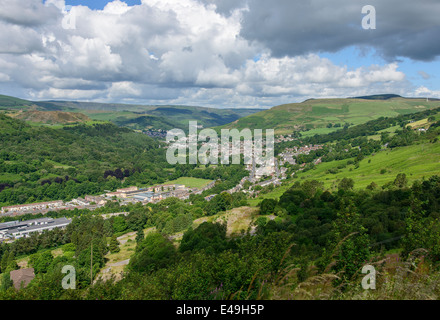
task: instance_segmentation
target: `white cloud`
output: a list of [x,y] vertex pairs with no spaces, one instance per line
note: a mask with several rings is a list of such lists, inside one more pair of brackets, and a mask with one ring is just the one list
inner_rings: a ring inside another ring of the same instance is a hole
[[405,76],[402,72],[397,71],[398,65],[393,63],[383,66],[372,66],[368,68],[359,68],[353,71],[348,71],[346,67],[336,66],[327,59],[314,54],[308,54],[310,55],[291,58],[287,57],[283,58],[275,58],[265,55],[258,61],[248,61],[244,73],[244,82],[252,85],[240,86],[240,89],[245,89],[249,95],[250,88],[253,87],[256,94],[261,93],[268,95],[278,95],[323,96],[332,91],[337,95],[337,89],[339,89],[340,95],[350,94],[349,91],[353,88],[368,87],[372,84],[396,81],[399,82],[405,80]]
[[140,96],[142,92],[140,88],[135,83],[127,81],[123,81],[121,82],[114,82],[109,89],[109,97],[115,98],[138,97]]
[[131,9],[131,7],[126,4],[126,3],[119,0],[114,0],[116,1],[110,2],[104,7],[103,12],[107,14],[111,14],[120,15],[125,13]]
[[75,16],[75,29],[63,29],[61,8],[66,4],[61,0],[46,0],[44,6],[41,1],[29,0],[32,5],[25,5],[23,14],[14,20],[14,15],[19,8],[17,1],[0,0],[8,8],[6,13],[0,14],[0,26],[4,32],[0,34],[0,79],[0,90],[11,87],[11,82],[17,89],[10,92],[24,91],[29,92],[29,98],[42,99],[82,99],[118,102],[135,99],[139,103],[166,103],[234,107],[263,105],[268,106],[313,97],[352,96],[356,93],[367,94],[383,88],[398,93],[408,89],[410,85],[396,63],[366,66],[350,70],[316,54],[278,57],[271,56],[271,49],[259,43],[245,39],[242,34],[243,20],[247,10],[244,4],[234,8],[229,1],[220,12],[216,10],[221,6],[195,0],[143,0],[142,5],[130,6],[118,0],[108,3],[103,10],[93,10],[84,6],[76,6],[68,13]]
[[46,100],[51,99],[61,99],[74,100],[78,99],[85,100],[92,100],[99,97],[103,93],[99,90],[87,90],[71,89],[66,89],[50,88],[32,94],[33,99],[42,99]]
[[416,89],[413,94],[413,95],[417,97],[425,97],[440,98],[440,90],[434,91],[436,90],[431,90],[424,86],[421,86],[417,88]]

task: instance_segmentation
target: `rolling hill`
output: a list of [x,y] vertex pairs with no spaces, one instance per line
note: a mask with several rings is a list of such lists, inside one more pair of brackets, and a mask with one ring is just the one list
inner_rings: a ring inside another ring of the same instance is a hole
[[33,103],[29,101],[17,98],[4,95],[0,95],[0,110],[18,108],[27,108],[33,105]]
[[[92,120],[101,121],[109,121],[119,126],[125,126],[135,130],[156,129],[168,130],[175,128],[179,128],[188,130],[188,125],[189,121],[196,121],[204,127],[213,127],[227,124],[245,116],[261,111],[261,109],[225,109],[209,108],[193,106],[182,106],[168,105],[164,106],[127,104],[103,103],[72,101],[29,101],[4,95],[0,95],[0,110],[9,111],[26,111],[31,110],[49,112],[47,111],[69,113],[74,118],[73,113],[79,113],[84,115],[78,116],[81,118],[85,115]],[[24,117],[23,119],[27,121],[35,121]],[[34,118],[35,114],[30,117]]]
[[36,105],[47,110],[60,110],[84,113],[93,120],[110,121],[120,126],[126,126],[136,130],[153,129],[160,129],[167,130],[175,128],[188,129],[188,125],[189,121],[196,121],[204,127],[212,127],[227,124],[245,116],[261,111],[261,109],[222,109],[191,106],[186,106],[166,105],[162,106],[152,105],[141,105],[102,103],[81,102],[71,101],[46,101],[44,102],[35,102]]
[[51,111],[40,111],[35,110],[31,111],[26,111],[20,112],[15,114],[14,117],[28,122],[48,124],[64,124],[81,123],[85,122],[90,121],[90,118],[83,114],[75,112]]
[[241,130],[245,128],[274,129],[276,134],[288,134],[298,130],[305,136],[328,133],[336,130],[346,125],[357,125],[381,117],[391,117],[403,114],[413,113],[440,106],[440,101],[435,99],[427,101],[424,99],[404,98],[396,95],[382,95],[377,96],[341,99],[310,99],[300,103],[285,104],[244,117],[224,126],[219,127],[216,129],[226,128],[230,129],[235,128]]

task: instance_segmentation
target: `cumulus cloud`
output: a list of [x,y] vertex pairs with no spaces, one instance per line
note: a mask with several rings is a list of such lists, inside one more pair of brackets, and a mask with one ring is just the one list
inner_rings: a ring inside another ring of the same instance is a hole
[[[266,1],[174,0],[143,0],[141,5],[131,6],[118,0],[109,3],[101,10],[93,10],[84,6],[75,6],[67,13],[64,0],[28,1],[19,15],[19,1],[0,0],[3,9],[0,14],[0,90],[11,92],[26,92],[24,98],[45,99],[75,99],[107,101],[184,104],[226,107],[267,106],[314,97],[337,97],[375,93],[379,89],[386,89],[390,92],[401,93],[413,88],[395,61],[379,65],[370,65],[352,69],[318,56],[319,51],[338,50],[347,45],[372,43],[376,36],[360,28],[361,10],[358,1],[336,1],[340,6],[333,7],[322,0],[308,1],[277,1],[276,6]],[[422,25],[414,19],[408,20],[403,29],[409,32],[419,30],[417,41],[423,42],[423,47],[415,49],[401,43],[402,37],[393,50],[427,59],[435,56],[438,44],[435,40],[426,44],[423,36],[435,29],[437,23],[430,11]],[[404,32],[393,28],[401,21],[387,21],[378,19],[379,45],[392,35],[403,36]],[[394,56],[388,49],[393,45],[380,47],[384,55]],[[413,52],[429,48],[429,53],[418,55]],[[409,10],[412,6],[401,5],[397,10]],[[378,18],[380,10],[388,8],[378,2]],[[423,10],[425,0],[416,10]],[[431,7],[435,10],[438,6],[433,2]],[[66,18],[71,24],[66,29]]]
[[419,86],[413,93],[413,95],[417,97],[427,97],[440,98],[440,90],[431,90],[424,86]]

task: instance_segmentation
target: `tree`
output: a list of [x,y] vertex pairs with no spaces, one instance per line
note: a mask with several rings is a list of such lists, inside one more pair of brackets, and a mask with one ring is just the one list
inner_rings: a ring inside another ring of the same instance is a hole
[[343,178],[338,185],[338,189],[341,190],[348,191],[353,189],[354,185],[354,180],[350,178]]
[[134,271],[139,272],[149,272],[169,266],[176,259],[176,250],[173,244],[167,239],[159,233],[149,233],[144,240],[137,245],[135,254],[130,260],[129,268]]
[[15,255],[13,251],[11,251],[8,256],[7,263],[7,270],[15,270],[19,269],[19,268],[15,259]]
[[115,232],[118,233],[125,231],[127,229],[127,225],[125,220],[124,217],[120,216],[116,216],[114,217],[113,218],[113,227]]
[[252,183],[248,180],[246,180],[243,185],[243,189],[247,190],[248,189],[252,186]]
[[404,249],[402,253],[404,256],[408,256],[413,250],[424,248],[429,250],[428,257],[434,262],[440,261],[440,244],[439,240],[440,236],[440,224],[438,219],[430,217],[424,217],[426,214],[425,210],[421,210],[422,203],[418,200],[414,200],[413,208],[409,212],[406,221],[406,229],[405,236],[402,241]]
[[231,194],[230,194],[226,192],[222,192],[222,193],[215,196],[213,198],[206,206],[206,211],[207,215],[213,215],[218,213],[219,212],[229,210],[233,200]]
[[278,204],[277,200],[273,199],[265,199],[259,204],[260,210],[260,214],[265,215],[269,214],[273,214],[276,206]]
[[112,236],[110,241],[109,248],[110,252],[113,253],[118,253],[120,251],[119,244],[120,244],[115,235],[113,236]]
[[104,226],[103,224],[104,232],[105,236],[111,236],[113,234],[113,230],[114,231],[111,223],[108,219],[104,221]]
[[378,186],[374,181],[370,183],[370,184],[365,188],[369,190],[373,190],[377,189]]
[[35,273],[45,273],[47,272],[49,267],[53,261],[54,259],[50,251],[48,250],[40,254],[38,254],[32,263]]
[[9,288],[13,286],[13,283],[11,279],[10,278],[10,274],[9,272],[5,272],[2,276],[0,283],[1,282],[0,290],[3,291],[5,291],[9,289]]
[[136,243],[139,243],[144,240],[145,237],[144,232],[142,228],[139,228],[138,232],[137,230],[136,240],[135,238]]
[[406,186],[408,182],[407,178],[405,173],[399,173],[396,177],[393,183],[396,187],[401,188],[407,187]]
[[226,231],[226,224],[204,222],[194,230],[190,228],[183,236],[179,249],[180,252],[199,250],[203,249],[208,253],[219,253],[227,248]]
[[316,180],[308,180],[304,182],[301,187],[304,191],[308,198],[312,198],[316,193],[319,190],[323,190],[324,188],[324,186],[323,182],[320,182]]
[[8,261],[9,253],[8,251],[5,251],[2,256],[1,263],[1,271],[2,273],[6,271],[8,265]]
[[264,228],[264,227],[267,223],[267,218],[265,217],[261,217],[257,218],[255,222],[254,221],[254,225],[258,228],[256,229],[261,228],[259,229]]
[[343,282],[352,280],[354,276],[358,273],[362,266],[366,264],[368,260],[370,255],[369,248],[369,240],[368,236],[363,229],[360,233],[354,234],[344,241],[343,241],[338,250],[337,261],[333,268],[337,272],[343,272],[340,276],[341,279],[336,282]]
[[359,214],[350,212],[350,206],[346,206],[345,210],[337,214],[337,219],[333,222],[334,250],[336,253],[336,262],[332,268],[335,272],[340,273],[340,278],[334,282],[336,284],[347,283],[354,279],[353,278],[367,262],[370,256],[369,245],[369,238],[364,227],[362,225]]

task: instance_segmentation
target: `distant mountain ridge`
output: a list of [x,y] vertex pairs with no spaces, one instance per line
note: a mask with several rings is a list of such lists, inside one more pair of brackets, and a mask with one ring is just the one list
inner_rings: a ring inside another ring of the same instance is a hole
[[399,95],[395,94],[383,94],[379,95],[375,95],[363,96],[355,97],[352,99],[359,99],[376,100],[387,100],[393,98],[403,98]]
[[57,111],[83,114],[91,120],[102,121],[109,121],[120,126],[128,127],[135,130],[169,130],[173,128],[188,130],[189,121],[196,121],[204,128],[213,127],[218,130],[222,128],[253,129],[275,129],[276,134],[290,134],[299,130],[304,136],[331,132],[341,127],[355,125],[381,117],[390,117],[402,114],[412,113],[440,106],[440,99],[428,98],[406,98],[396,94],[377,94],[379,95],[361,96],[352,98],[330,99],[309,99],[300,103],[293,103],[276,106],[270,109],[221,109],[192,106],[166,105],[147,105],[69,101],[29,101],[8,96],[0,95],[0,110],[12,110]]
[[[422,99],[418,97],[417,98],[413,97],[403,97],[399,95],[395,94],[380,94],[378,95],[374,95],[362,96],[350,98],[351,99],[357,99],[376,100],[386,100],[394,98],[414,99]],[[440,99],[435,98],[431,98],[427,97],[426,99],[434,101],[440,101]]]
[[230,129],[235,128],[241,130],[245,128],[274,129],[276,134],[291,134],[294,132],[300,132],[304,135],[325,134],[346,126],[361,124],[380,117],[392,117],[401,114],[413,113],[427,109],[435,108],[440,106],[440,99],[412,98],[405,98],[398,95],[390,94],[381,94],[383,95],[368,96],[353,98],[329,99],[309,99],[300,103],[293,103],[281,105],[244,117],[226,125],[217,127],[217,130],[224,128]]
[[232,108],[226,109],[191,106],[165,105],[146,105],[130,104],[108,103],[85,102],[77,101],[30,101],[8,96],[0,95],[0,110],[29,111],[29,110],[38,111],[66,112],[83,114],[92,120],[103,121],[109,121],[121,126],[125,126],[137,130],[159,129],[166,130],[177,128],[188,130],[189,121],[196,121],[204,127],[213,127],[227,124],[248,115],[261,111],[263,109]]

